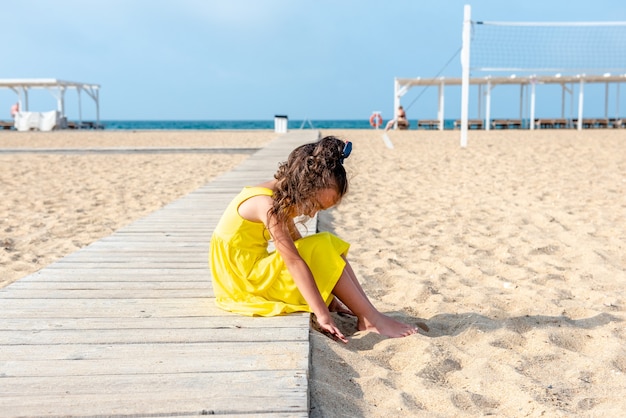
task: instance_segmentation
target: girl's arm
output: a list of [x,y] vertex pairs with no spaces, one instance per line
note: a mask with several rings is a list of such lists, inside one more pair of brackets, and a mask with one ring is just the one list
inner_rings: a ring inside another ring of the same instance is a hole
[[268,213],[273,203],[270,196],[255,196],[242,203],[239,208],[239,214],[247,220],[263,222],[273,238],[276,250],[281,256],[296,285],[317,318],[318,322],[322,329],[337,337],[344,342],[348,341],[336,326],[325,303],[320,294],[312,274],[306,262],[302,259],[293,241],[301,237],[293,221],[289,219],[286,223],[277,223],[275,219],[268,219]]
[[344,342],[348,341],[335,324],[325,303],[320,294],[312,274],[308,266],[299,254],[290,233],[288,225],[278,224],[271,218],[267,224],[266,224],[274,240],[275,248],[283,259],[299,290],[316,316],[318,322],[322,329],[334,335]]

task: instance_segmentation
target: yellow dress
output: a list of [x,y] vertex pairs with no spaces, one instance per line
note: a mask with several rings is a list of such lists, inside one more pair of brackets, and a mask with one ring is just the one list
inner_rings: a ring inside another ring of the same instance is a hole
[[[210,263],[214,293],[217,306],[225,310],[247,315],[271,316],[300,311],[312,311],[298,289],[280,254],[275,251],[268,252],[269,234],[263,223],[248,221],[239,215],[238,208],[245,200],[258,195],[272,195],[272,190],[261,187],[245,187],[227,207],[212,236],[210,248]],[[348,254],[349,244],[329,232],[322,232],[294,241],[299,253],[310,269],[323,299],[329,305],[333,297],[331,293],[342,273],[345,266],[345,260],[340,256]]]

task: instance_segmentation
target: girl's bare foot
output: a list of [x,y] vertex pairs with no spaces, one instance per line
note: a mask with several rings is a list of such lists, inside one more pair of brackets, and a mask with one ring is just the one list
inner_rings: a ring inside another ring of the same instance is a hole
[[367,320],[359,318],[358,323],[358,329],[361,331],[372,331],[388,337],[395,338],[404,337],[418,333],[418,328],[396,320],[386,315],[381,314],[375,321],[371,322]]
[[355,316],[353,312],[346,306],[336,297],[334,297],[329,306],[329,310],[330,312],[334,312],[340,314]]

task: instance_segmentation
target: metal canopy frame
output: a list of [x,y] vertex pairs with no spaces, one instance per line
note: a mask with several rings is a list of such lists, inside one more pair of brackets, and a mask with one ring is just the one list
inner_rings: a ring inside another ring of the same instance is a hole
[[[616,111],[619,115],[619,89],[620,83],[626,83],[626,74],[612,75],[607,73],[602,75],[562,75],[558,74],[551,76],[540,75],[520,76],[515,75],[507,76],[490,76],[469,78],[469,85],[477,85],[479,89],[479,114],[482,107],[481,102],[483,94],[485,98],[485,129],[489,131],[491,119],[491,92],[497,85],[520,85],[520,115],[522,111],[524,100],[523,89],[530,86],[530,129],[535,129],[535,114],[536,86],[549,84],[562,85],[561,117],[565,119],[565,93],[573,93],[573,85],[579,84],[577,129],[582,129],[583,123],[584,84],[593,83],[602,83],[606,84],[605,95],[605,117],[608,118],[608,90],[610,84],[617,84],[618,93],[616,97]],[[437,118],[439,122],[439,130],[444,130],[444,91],[446,86],[463,86],[463,78],[452,78],[441,77],[433,79],[411,78],[394,78],[394,110],[400,106],[400,99],[413,87],[437,86],[439,100]]]

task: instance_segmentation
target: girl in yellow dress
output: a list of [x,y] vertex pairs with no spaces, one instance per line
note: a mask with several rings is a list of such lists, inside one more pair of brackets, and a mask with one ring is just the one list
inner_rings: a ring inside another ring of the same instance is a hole
[[[240,314],[270,316],[300,311],[313,312],[321,328],[344,342],[348,341],[333,321],[330,310],[356,315],[358,329],[372,331],[391,337],[401,337],[417,333],[417,329],[383,314],[376,309],[364,292],[346,258],[350,244],[327,232],[319,233],[303,238],[297,229],[293,219],[301,215],[312,217],[319,211],[327,209],[337,204],[348,190],[348,182],[343,163],[351,152],[352,143],[329,136],[318,141],[297,147],[279,167],[274,179],[252,187],[245,187],[228,206],[217,226],[211,239],[210,258],[213,285],[216,303],[220,308]],[[275,251],[267,252],[270,239],[274,241]]]

